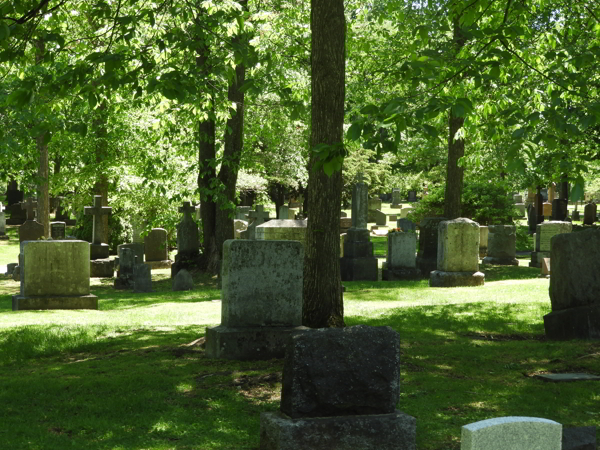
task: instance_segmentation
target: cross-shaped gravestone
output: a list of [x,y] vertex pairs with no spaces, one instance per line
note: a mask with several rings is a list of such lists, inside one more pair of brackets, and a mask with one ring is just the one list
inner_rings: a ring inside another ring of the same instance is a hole
[[27,220],[34,220],[34,211],[37,207],[37,202],[33,201],[33,197],[29,197],[27,201],[21,204],[21,208],[26,210],[26,216]]
[[102,216],[111,214],[112,208],[110,207],[102,207],[102,195],[94,195],[94,207],[84,207],[84,215],[93,215],[93,244],[102,244],[102,237],[104,234],[104,226]]
[[191,217],[191,213],[195,212],[195,206],[191,205],[191,203],[189,202],[184,202],[182,207],[179,207],[179,212],[184,214],[184,218],[189,215],[190,219]]
[[269,219],[269,212],[265,211],[264,210],[264,206],[262,205],[258,205],[255,211],[251,211],[248,213],[248,217],[254,219],[253,226],[259,225],[265,222],[265,219]]

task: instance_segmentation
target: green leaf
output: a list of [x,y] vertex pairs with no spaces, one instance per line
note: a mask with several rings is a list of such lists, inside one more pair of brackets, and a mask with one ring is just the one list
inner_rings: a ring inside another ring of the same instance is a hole
[[438,136],[438,132],[436,128],[427,124],[423,124],[423,127],[426,133],[430,136],[434,138],[435,138]]
[[353,141],[355,141],[359,139],[361,135],[362,131],[362,124],[358,123],[353,123],[350,127],[347,132],[347,138]]
[[526,129],[525,127],[521,127],[513,132],[512,134],[512,138],[514,139],[518,139],[523,137],[526,131]]
[[255,80],[253,79],[249,79],[245,81],[243,85],[238,88],[239,92],[245,93],[243,92],[245,92],[249,89],[254,86]]
[[570,199],[571,201],[575,201],[582,200],[584,197],[584,187],[585,183],[583,177],[579,176],[576,180],[575,183],[572,188],[570,194]]
[[372,104],[370,104],[364,107],[360,110],[361,114],[365,115],[376,114],[379,112],[379,108],[376,106]]
[[490,71],[490,74],[489,74],[491,78],[498,79],[500,76],[500,69],[499,65],[495,65]]
[[7,24],[3,22],[1,23],[0,24],[0,41],[1,41],[8,38],[10,35],[10,30]]

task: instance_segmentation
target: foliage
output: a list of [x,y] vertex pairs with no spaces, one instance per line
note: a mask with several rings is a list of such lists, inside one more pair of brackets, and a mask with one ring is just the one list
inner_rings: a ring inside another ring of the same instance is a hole
[[516,251],[520,252],[529,251],[533,251],[534,249],[533,235],[529,234],[529,226],[517,225],[516,228]]
[[[511,224],[516,214],[512,199],[507,194],[503,186],[490,182],[470,182],[466,181],[461,198],[462,202],[462,216],[474,220],[481,225],[502,224]],[[430,216],[443,216],[444,206],[444,185],[433,188],[416,206],[414,211],[410,213],[412,220],[419,222],[422,218]]]

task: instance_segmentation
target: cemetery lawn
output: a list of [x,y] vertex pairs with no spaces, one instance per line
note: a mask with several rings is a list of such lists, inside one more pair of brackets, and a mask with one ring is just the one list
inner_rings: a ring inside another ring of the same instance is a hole
[[[78,311],[12,312],[10,296],[18,291],[18,283],[8,279],[0,279],[0,378],[1,382],[0,439],[3,449],[56,450],[68,448],[92,450],[185,449],[258,450],[260,413],[279,408],[282,361],[244,362],[207,359],[202,345],[206,327],[220,323],[220,294],[214,279],[197,274],[195,291],[171,293],[168,271],[154,271],[153,280],[155,292],[146,294],[113,291],[112,280],[92,280],[92,292],[99,297],[99,311]],[[569,426],[597,425],[600,418],[600,382],[546,383],[533,376],[550,372],[584,372],[600,375],[600,342],[553,342],[545,339],[542,316],[550,311],[547,279],[538,278],[539,269],[483,266],[487,278],[485,286],[477,288],[429,288],[427,281],[407,282],[344,282],[346,325],[390,326],[400,333],[402,353],[400,410],[417,417],[417,449],[438,450],[459,450],[461,425],[493,417],[513,415],[545,417]]]

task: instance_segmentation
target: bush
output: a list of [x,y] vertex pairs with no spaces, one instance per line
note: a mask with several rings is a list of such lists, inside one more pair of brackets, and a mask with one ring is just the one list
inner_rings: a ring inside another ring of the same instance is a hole
[[[486,182],[465,182],[461,198],[462,204],[462,210],[461,217],[469,218],[484,226],[492,224],[513,224],[513,219],[517,214],[513,204],[513,199],[506,194],[505,187]],[[438,216],[443,216],[445,195],[445,184],[431,189],[430,194],[426,196],[415,206],[415,210],[410,215],[410,219],[419,223],[423,217]]]

